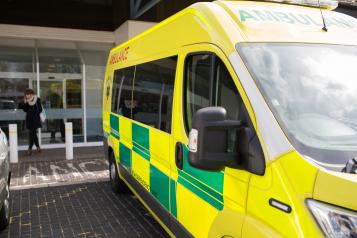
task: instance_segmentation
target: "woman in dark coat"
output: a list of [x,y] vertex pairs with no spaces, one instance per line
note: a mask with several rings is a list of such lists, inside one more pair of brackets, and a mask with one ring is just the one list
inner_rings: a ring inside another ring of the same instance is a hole
[[35,144],[37,148],[37,152],[41,152],[41,151],[37,134],[37,129],[42,128],[40,114],[42,111],[42,107],[41,103],[40,98],[37,97],[32,89],[26,89],[25,92],[24,102],[20,103],[19,108],[23,110],[26,114],[26,127],[29,131],[29,145],[28,150],[26,153],[27,156],[30,156],[32,153],[32,148],[34,144]]

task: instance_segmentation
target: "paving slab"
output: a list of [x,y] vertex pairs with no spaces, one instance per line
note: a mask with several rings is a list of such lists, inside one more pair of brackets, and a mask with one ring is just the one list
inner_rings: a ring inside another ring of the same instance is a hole
[[0,238],[33,237],[39,238],[44,237],[68,238],[73,237],[152,237],[159,238],[169,236],[150,214],[142,205],[135,196],[129,193],[123,194],[114,194],[111,190],[109,182],[96,182],[94,183],[89,183],[52,187],[35,188],[29,189],[12,191],[10,196],[11,200],[10,211],[11,216],[9,227],[0,233]]

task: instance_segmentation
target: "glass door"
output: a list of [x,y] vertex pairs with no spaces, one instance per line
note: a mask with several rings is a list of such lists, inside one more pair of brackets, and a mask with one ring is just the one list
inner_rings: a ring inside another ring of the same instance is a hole
[[78,52],[74,49],[65,49],[41,48],[38,49],[39,56],[40,86],[40,95],[43,102],[46,113],[47,119],[42,129],[41,142],[43,144],[56,144],[65,142],[65,122],[73,122],[73,142],[84,142],[83,121],[84,115],[82,97],[82,64],[78,55]]
[[46,112],[47,119],[43,125],[41,139],[42,137],[42,144],[65,143],[65,122],[73,122],[73,142],[83,142],[83,125],[82,90],[81,86],[82,84],[82,79],[64,79],[58,73],[54,79],[40,79],[40,93],[42,102]]
[[68,122],[72,122],[73,128],[73,141],[76,142],[82,142],[84,141],[83,130],[83,118],[82,95],[82,79],[67,79],[64,81],[65,97],[65,105],[66,111],[69,116]]
[[64,127],[65,119],[64,102],[63,85],[62,81],[58,80],[45,80],[43,78],[40,82],[40,92],[41,100],[46,112],[47,119],[43,125],[41,137],[42,139],[42,144],[57,143],[63,143],[65,140],[65,125]]

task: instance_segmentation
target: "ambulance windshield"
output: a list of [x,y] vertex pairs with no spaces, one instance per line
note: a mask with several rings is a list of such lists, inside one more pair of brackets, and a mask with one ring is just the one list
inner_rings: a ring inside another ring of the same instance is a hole
[[321,164],[339,171],[349,159],[357,156],[357,46],[326,45],[314,44],[272,44],[252,43],[250,44],[238,44],[237,48],[244,61],[266,100],[292,144],[303,155]]

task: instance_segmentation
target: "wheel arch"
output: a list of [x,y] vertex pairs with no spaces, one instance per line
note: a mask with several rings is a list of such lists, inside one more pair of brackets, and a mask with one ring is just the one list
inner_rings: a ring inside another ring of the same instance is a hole
[[103,141],[104,149],[104,153],[105,157],[108,162],[111,162],[111,155],[114,154],[114,149],[110,146],[108,142],[108,138],[104,137]]

